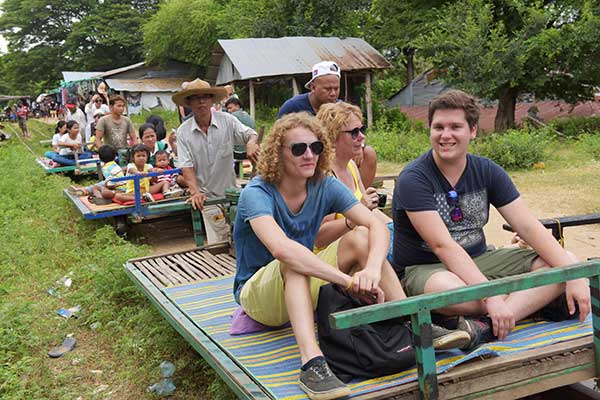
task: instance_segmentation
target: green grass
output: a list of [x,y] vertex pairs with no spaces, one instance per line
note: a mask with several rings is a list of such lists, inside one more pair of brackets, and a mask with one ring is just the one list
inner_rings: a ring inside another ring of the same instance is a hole
[[[217,376],[197,354],[168,324],[126,276],[122,264],[128,259],[150,254],[148,246],[132,244],[117,237],[110,225],[87,221],[62,197],[61,190],[72,183],[67,177],[54,175],[46,176],[35,162],[31,153],[15,137],[0,147],[0,369],[0,398],[8,400],[25,399],[62,399],[91,398],[136,399],[147,397],[145,389],[159,378],[158,364],[163,360],[171,360],[176,366],[175,382],[178,387],[173,399],[220,398],[233,398],[232,394]],[[59,359],[49,359],[46,354],[51,347],[61,343],[70,332],[78,339],[78,348]],[[49,295],[46,289],[56,286],[55,281],[73,270],[73,285],[58,298]],[[79,319],[64,320],[55,313],[58,308],[78,305],[82,306]],[[29,142],[34,149],[42,149],[37,142],[50,127],[36,121],[30,121],[35,138]],[[102,392],[94,394],[102,385],[109,385]],[[100,323],[100,329],[90,329],[93,323]]]

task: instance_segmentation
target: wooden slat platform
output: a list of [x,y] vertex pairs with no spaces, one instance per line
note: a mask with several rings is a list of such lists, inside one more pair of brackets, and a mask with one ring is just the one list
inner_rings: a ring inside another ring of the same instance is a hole
[[[593,378],[595,373],[592,337],[588,336],[522,352],[509,356],[477,359],[455,367],[449,371],[438,376],[439,399],[453,400],[478,398],[493,400],[515,399]],[[212,340],[209,336],[201,335],[193,325],[160,291],[165,288],[233,274],[235,270],[235,258],[229,254],[229,248],[225,243],[190,250],[130,260],[126,266],[128,272],[173,325],[213,366],[241,398],[264,398],[265,393],[254,385],[252,377],[241,375],[237,360],[231,359],[211,344],[211,353],[207,354],[207,342],[201,346],[198,342],[198,336],[202,336],[202,340]],[[420,400],[419,385],[416,381],[407,384],[352,397],[354,399],[369,399]]]
[[228,254],[228,246],[225,244],[216,244],[216,245],[190,250],[134,259],[128,261],[141,271],[147,278],[159,288],[169,287],[181,284],[185,284],[218,277],[235,274],[235,260],[232,256]]

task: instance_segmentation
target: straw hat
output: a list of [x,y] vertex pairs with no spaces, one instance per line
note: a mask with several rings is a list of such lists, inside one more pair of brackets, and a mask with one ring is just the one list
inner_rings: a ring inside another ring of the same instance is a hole
[[216,87],[218,86],[211,87],[209,83],[198,78],[190,82],[184,82],[181,90],[171,97],[174,103],[180,106],[184,106],[189,107],[188,97],[195,95],[203,95],[201,94],[213,95],[213,103],[217,103],[227,96],[227,90],[223,87]]
[[102,82],[98,85],[97,90],[97,92],[101,94],[107,94],[107,88],[105,83],[103,82]]

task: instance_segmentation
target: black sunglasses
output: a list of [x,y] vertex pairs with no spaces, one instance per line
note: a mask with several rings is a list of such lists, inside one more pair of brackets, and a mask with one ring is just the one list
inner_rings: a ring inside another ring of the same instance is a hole
[[357,139],[360,133],[361,133],[364,135],[366,135],[366,128],[363,124],[363,126],[352,129],[353,130],[344,131],[342,132],[348,133],[350,134],[353,140]]
[[448,204],[453,207],[452,211],[450,213],[450,217],[453,222],[461,222],[463,219],[463,214],[462,210],[459,205],[459,197],[458,193],[454,190],[450,190],[446,195],[446,199]]
[[316,141],[309,144],[307,143],[295,143],[290,146],[289,147],[291,151],[294,156],[298,157],[302,156],[306,151],[309,147],[313,155],[319,155],[323,152],[324,148],[324,143],[320,141]]

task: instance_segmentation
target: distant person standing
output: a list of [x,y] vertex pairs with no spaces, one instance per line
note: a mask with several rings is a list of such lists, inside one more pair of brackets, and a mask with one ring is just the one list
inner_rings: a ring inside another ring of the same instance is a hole
[[30,138],[31,135],[28,130],[27,123],[29,108],[24,100],[19,100],[16,111],[17,121],[18,119],[18,124],[24,138]]
[[[305,84],[305,88],[310,90],[310,92],[297,95],[285,101],[278,113],[278,119],[287,114],[305,111],[316,116],[322,104],[335,103],[339,101],[341,69],[334,61],[322,61],[312,66],[312,79]],[[362,152],[354,160],[359,169],[364,187],[371,187],[376,173],[377,163],[377,156],[373,148],[367,145],[363,145]]]
[[97,115],[96,110],[101,110],[103,115],[109,114],[110,112],[109,106],[103,102],[103,98],[100,94],[96,93],[90,99],[89,103],[85,105],[85,113],[87,118],[88,124],[85,131],[85,138],[86,142],[89,142],[91,138],[95,133],[95,129],[92,129],[92,125],[95,121],[94,120],[94,116]]
[[132,145],[139,143],[139,140],[132,122],[128,117],[122,115],[125,109],[125,99],[119,95],[115,95],[110,98],[110,113],[100,118],[96,126],[96,141],[95,145],[98,149],[102,144],[102,139],[104,144],[109,144],[114,146],[119,150],[128,148],[127,136],[129,136]]
[[72,120],[77,122],[80,128],[79,134],[83,137],[88,137],[88,134],[86,132],[87,125],[87,120],[86,116],[82,110],[78,106],[76,103],[76,99],[66,104],[67,111],[66,116],[66,121],[70,121]]

